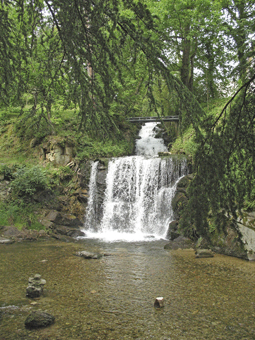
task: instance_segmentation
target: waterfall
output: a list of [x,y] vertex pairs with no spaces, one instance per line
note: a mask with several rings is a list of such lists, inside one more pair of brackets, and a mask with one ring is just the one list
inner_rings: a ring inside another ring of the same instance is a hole
[[173,197],[175,193],[177,183],[179,178],[187,173],[187,167],[185,158],[181,160],[175,157],[169,157],[162,159],[158,157],[158,152],[167,151],[162,139],[155,138],[156,131],[155,130],[157,123],[147,123],[142,128],[139,134],[140,138],[136,144],[136,156],[123,157],[112,159],[108,165],[108,170],[105,181],[105,191],[101,209],[102,213],[100,217],[98,213],[100,210],[96,199],[97,193],[97,173],[98,163],[93,163],[91,173],[89,191],[90,196],[86,215],[85,232],[88,237],[92,237],[101,238],[108,241],[121,240],[134,241],[148,239],[155,239],[164,238],[167,232],[169,223],[174,218],[171,203]]

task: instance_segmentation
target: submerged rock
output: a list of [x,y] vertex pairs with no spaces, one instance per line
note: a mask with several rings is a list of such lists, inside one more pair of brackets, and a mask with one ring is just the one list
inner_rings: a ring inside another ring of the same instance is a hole
[[104,256],[103,254],[93,253],[85,251],[79,251],[78,253],[77,251],[75,255],[78,256],[82,257],[86,259],[99,259],[103,257]]
[[46,327],[54,323],[55,319],[55,317],[48,313],[41,311],[32,311],[28,316],[25,321],[25,326],[28,328],[35,328]]
[[183,236],[180,236],[178,237],[164,246],[164,249],[170,250],[185,249],[189,249],[194,248],[194,242],[190,239]]

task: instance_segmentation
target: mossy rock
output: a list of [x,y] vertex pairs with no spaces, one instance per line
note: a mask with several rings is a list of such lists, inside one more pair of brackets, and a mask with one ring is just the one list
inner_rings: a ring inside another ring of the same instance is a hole
[[178,183],[177,186],[177,188],[187,188],[190,182],[190,178],[188,176],[184,176]]
[[186,195],[182,192],[177,192],[173,200],[172,201],[172,207],[174,211],[174,212],[178,213],[187,205],[188,199]]
[[56,318],[48,313],[41,311],[32,311],[28,316],[25,321],[25,324],[26,328],[37,328],[46,327],[54,323],[55,319]]

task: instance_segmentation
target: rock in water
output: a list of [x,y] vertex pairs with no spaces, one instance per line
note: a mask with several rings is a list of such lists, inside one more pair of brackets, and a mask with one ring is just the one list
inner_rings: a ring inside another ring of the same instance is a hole
[[214,257],[214,255],[210,249],[197,249],[196,252],[196,258],[205,258]]
[[165,307],[164,306],[164,298],[162,297],[158,297],[155,299],[154,306],[154,307],[159,308]]
[[81,252],[76,252],[76,254],[74,255],[82,257],[86,259],[98,259],[102,257],[103,255],[101,254],[93,253],[85,251],[79,251]]
[[46,284],[46,280],[42,279],[41,280],[41,275],[37,274],[33,276],[35,277],[30,277],[28,282],[29,282],[27,287],[26,290],[26,296],[32,298],[38,297],[42,294],[44,285]]
[[55,319],[56,318],[48,313],[41,311],[32,311],[28,316],[25,321],[25,326],[28,328],[35,328],[46,327],[54,323]]
[[0,238],[0,244],[10,244],[14,243],[14,240],[8,239],[1,237]]

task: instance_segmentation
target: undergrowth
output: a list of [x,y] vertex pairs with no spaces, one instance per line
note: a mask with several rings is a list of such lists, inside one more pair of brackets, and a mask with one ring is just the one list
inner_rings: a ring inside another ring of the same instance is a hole
[[35,213],[35,204],[29,204],[22,199],[13,201],[9,200],[0,202],[0,226],[7,226],[11,225],[16,227],[19,229],[26,228],[34,230],[41,230],[46,228],[38,221],[38,217]]

